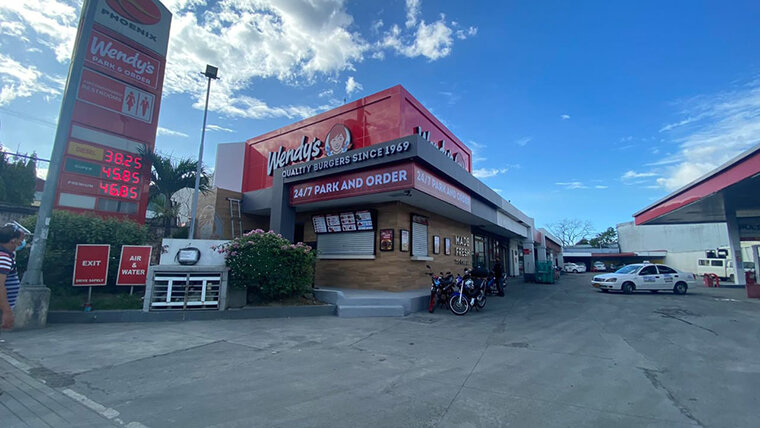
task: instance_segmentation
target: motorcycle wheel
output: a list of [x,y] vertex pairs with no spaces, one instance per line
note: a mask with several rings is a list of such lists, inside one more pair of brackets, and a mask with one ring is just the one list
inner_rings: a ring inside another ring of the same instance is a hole
[[470,305],[468,299],[464,298],[460,299],[459,296],[452,296],[449,300],[449,308],[455,315],[460,316],[465,315],[470,309]]
[[480,310],[484,308],[486,304],[486,297],[484,294],[480,294],[475,300],[476,310]]

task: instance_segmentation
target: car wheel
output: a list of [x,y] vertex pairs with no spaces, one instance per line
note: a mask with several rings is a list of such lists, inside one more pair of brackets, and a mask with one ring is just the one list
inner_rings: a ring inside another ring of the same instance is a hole
[[632,294],[635,288],[633,283],[629,282],[627,282],[622,285],[622,292],[625,294]]
[[682,282],[679,282],[675,284],[673,291],[675,294],[682,295],[686,294],[687,290],[688,287],[686,283]]
[[574,268],[573,273],[579,273],[579,272],[576,268],[575,270]]

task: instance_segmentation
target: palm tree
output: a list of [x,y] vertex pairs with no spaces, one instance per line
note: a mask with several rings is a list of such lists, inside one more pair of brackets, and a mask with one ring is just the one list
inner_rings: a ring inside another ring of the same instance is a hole
[[[187,188],[194,188],[198,161],[193,161],[189,159],[181,159],[174,163],[170,157],[147,151],[142,153],[143,158],[152,165],[151,171],[150,194],[150,208],[155,212],[163,225],[165,238],[171,235],[171,226],[175,225],[179,209],[179,204],[172,200],[172,196],[180,190]],[[209,177],[202,166],[199,190],[203,192],[209,191]]]

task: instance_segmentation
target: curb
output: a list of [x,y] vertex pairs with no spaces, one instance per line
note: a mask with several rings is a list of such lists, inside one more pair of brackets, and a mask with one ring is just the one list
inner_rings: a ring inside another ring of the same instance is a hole
[[52,311],[48,313],[47,322],[51,324],[68,323],[107,323],[140,322],[186,321],[274,318],[306,317],[323,316],[336,316],[336,305],[323,305],[274,307],[253,307],[221,311],[217,310],[165,311],[144,312],[140,310],[112,310],[85,312],[75,311]]

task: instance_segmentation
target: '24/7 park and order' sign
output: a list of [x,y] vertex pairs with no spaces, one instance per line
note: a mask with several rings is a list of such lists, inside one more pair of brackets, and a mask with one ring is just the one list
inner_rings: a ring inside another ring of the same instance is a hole
[[154,148],[172,14],[158,0],[91,0],[84,2],[83,20],[80,26],[69,83],[74,90],[67,91],[67,97],[74,97],[73,103],[64,99],[64,106],[73,105],[69,123],[60,123],[58,132],[67,136],[55,199],[55,207],[77,211],[94,211],[103,215],[123,217],[143,223],[149,195],[150,167],[141,154]]

